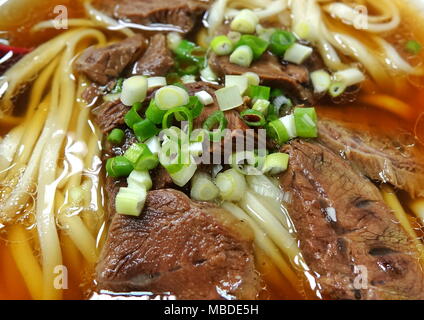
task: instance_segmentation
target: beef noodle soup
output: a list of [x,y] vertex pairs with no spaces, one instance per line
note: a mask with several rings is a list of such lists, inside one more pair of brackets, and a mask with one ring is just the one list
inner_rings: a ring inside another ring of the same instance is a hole
[[422,19],[416,6],[424,6],[420,1],[380,0],[333,1],[329,0],[149,0],[39,1],[13,0],[0,5],[0,299],[102,299],[106,298],[223,299],[352,299],[357,300],[424,299],[424,80]]

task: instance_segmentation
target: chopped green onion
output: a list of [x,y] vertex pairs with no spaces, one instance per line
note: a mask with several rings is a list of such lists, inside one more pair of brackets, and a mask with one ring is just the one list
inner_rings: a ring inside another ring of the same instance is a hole
[[260,157],[256,155],[253,151],[243,151],[232,154],[229,160],[232,168],[241,174],[249,176],[250,175],[258,175],[263,173],[257,168],[263,166],[260,162]]
[[148,83],[148,89],[154,89],[152,88],[162,87],[167,85],[167,81],[165,77],[151,77],[147,79]]
[[166,112],[166,110],[162,110],[156,105],[155,100],[156,99],[152,99],[148,107],[145,112],[146,118],[155,124],[161,124],[164,116]]
[[331,78],[329,74],[329,73],[324,70],[319,70],[311,73],[310,77],[314,88],[315,93],[322,93],[328,91],[329,88],[331,84]]
[[132,189],[136,189],[143,188],[149,191],[152,187],[152,180],[150,175],[148,171],[147,170],[141,171],[137,170],[133,170],[127,179],[128,187],[128,188]]
[[111,91],[110,93],[113,94],[117,94],[122,92],[123,82],[124,82],[124,78],[119,78],[116,82],[115,86],[114,87]]
[[196,48],[196,44],[187,40],[184,39],[180,41],[179,42],[178,46],[174,49],[174,52],[178,58],[184,59],[185,58],[191,58],[192,51]]
[[241,36],[242,36],[240,32],[232,31],[230,31],[227,35],[227,36],[232,43],[233,44],[235,45],[241,38]]
[[113,144],[118,145],[116,144],[121,144],[124,138],[125,134],[123,130],[121,129],[113,129],[109,134],[107,138],[107,140]]
[[185,165],[178,171],[174,173],[170,174],[171,178],[176,185],[180,187],[182,187],[186,185],[192,178],[196,172],[197,168],[197,164],[195,163],[193,159],[192,159],[191,163],[187,165]]
[[232,52],[233,48],[233,44],[230,39],[226,36],[225,35],[221,35],[214,38],[211,43],[211,47],[213,51],[214,52],[218,55],[222,56],[223,55],[228,55]]
[[236,47],[244,46],[246,45],[250,47],[252,49],[254,61],[260,58],[268,48],[268,42],[258,37],[251,35],[243,35],[238,43],[237,43]]
[[134,124],[139,122],[143,120],[140,116],[137,111],[137,107],[135,106],[133,106],[126,114],[124,117],[124,120],[127,126],[131,128],[133,128]]
[[106,163],[106,168],[107,174],[111,177],[118,178],[123,177],[127,177],[133,170],[134,169],[132,164],[128,159],[123,156],[118,156],[113,158],[109,158]]
[[243,104],[243,100],[238,87],[234,86],[232,87],[227,87],[220,89],[215,92],[215,95],[217,99],[220,110],[225,111],[227,111],[238,107],[242,105]]
[[203,80],[213,82],[218,80],[218,77],[210,67],[211,66],[207,66],[206,68],[201,70],[200,73],[201,77]]
[[229,61],[234,64],[236,64],[243,67],[250,67],[251,64],[253,60],[253,53],[252,49],[248,46],[246,45],[242,45],[244,46],[240,46],[234,50],[234,51],[230,56],[230,57]]
[[422,44],[415,40],[411,40],[407,42],[405,47],[407,51],[408,51],[413,54],[417,55],[421,52],[422,48]]
[[248,79],[248,85],[259,85],[260,83],[260,79],[259,75],[253,72],[247,72],[242,75]]
[[144,144],[133,144],[125,153],[124,157],[128,159],[133,165],[134,169],[141,171],[147,170],[151,170],[157,167],[158,163],[159,163],[157,155],[153,155],[149,148]]
[[188,105],[183,106],[190,110],[193,118],[194,119],[200,116],[203,111],[204,107],[203,103],[200,100],[197,96],[190,96]]
[[159,154],[161,148],[160,143],[158,136],[154,136],[146,141],[145,143],[149,149],[152,153],[152,154],[157,155]]
[[263,100],[269,100],[270,98],[271,87],[252,85],[250,85],[247,91],[247,95],[252,99],[254,103],[258,100],[260,99]]
[[258,127],[263,126],[266,124],[266,120],[264,114],[259,111],[251,109],[249,109],[240,113],[241,118],[243,119],[246,124],[252,127]]
[[314,50],[310,47],[295,43],[288,49],[287,50],[284,55],[284,60],[288,61],[289,62],[297,64],[301,64],[312,55],[313,51]]
[[339,96],[344,93],[347,88],[347,87],[344,83],[340,82],[335,82],[331,84],[329,90],[330,95],[335,98]]
[[159,109],[164,110],[169,110],[173,108],[185,105],[189,102],[189,96],[187,91],[178,86],[174,85],[169,85],[158,90],[155,95],[155,102]]
[[218,187],[214,183],[210,175],[204,172],[197,172],[193,177],[191,181],[191,188],[190,195],[192,199],[199,201],[212,201],[219,197],[219,191]]
[[267,100],[262,99],[258,99],[254,104],[252,108],[254,110],[259,112],[264,115],[265,115],[268,113],[268,109],[270,105],[270,102]]
[[180,44],[182,40],[182,37],[180,33],[175,32],[171,32],[167,34],[167,42],[168,48],[174,51],[177,49]]
[[272,35],[271,34],[269,47],[271,52],[278,56],[282,57],[291,46],[295,44],[296,40],[296,38],[293,33],[288,31],[282,30],[277,30]]
[[296,125],[295,118],[293,114],[290,114],[279,119],[280,122],[284,125],[286,129],[290,139],[296,138],[298,136],[297,131]]
[[276,175],[281,173],[287,170],[289,161],[289,155],[284,153],[272,153],[274,154],[267,155],[265,159],[265,162],[263,167],[263,171],[265,174]]
[[143,142],[159,133],[159,130],[153,122],[148,119],[145,119],[133,125],[133,129],[136,136],[139,141]]
[[239,13],[237,15],[230,24],[231,30],[243,33],[253,33],[256,31],[256,27],[259,22],[259,18],[258,17],[253,11],[248,9],[244,9]]
[[284,144],[290,140],[290,137],[287,131],[287,130],[283,124],[279,119],[278,119],[269,123],[267,129],[267,134],[280,145]]
[[237,75],[226,75],[225,78],[225,87],[230,87],[234,86],[238,87],[241,95],[243,95],[247,89],[248,87],[248,78],[242,75],[241,76]]
[[333,74],[333,76],[336,82],[340,82],[344,84],[347,87],[363,82],[365,79],[365,75],[357,68],[351,68],[340,71],[339,71]]
[[146,97],[147,93],[148,83],[146,77],[142,76],[134,76],[127,79],[123,82],[121,96],[121,101],[124,105],[131,106],[135,103],[144,101]]
[[207,91],[201,91],[196,93],[195,94],[195,95],[204,106],[210,105],[214,103],[214,99],[213,98]]
[[315,109],[316,108],[295,108],[294,113],[294,119],[296,128],[297,136],[304,138],[314,138],[318,137],[317,119],[317,115]]
[[146,144],[140,143],[133,143],[127,150],[124,155],[124,157],[134,165],[143,157],[145,156],[152,155],[151,151],[149,149]]
[[272,34],[277,30],[274,28],[264,28],[263,26],[259,25],[258,25],[256,29],[256,32],[259,37],[263,40],[268,41],[266,42],[270,43]]
[[232,201],[236,202],[241,200],[245,194],[247,187],[247,185],[245,177],[234,169],[230,169],[226,171],[217,175],[215,182],[220,191],[221,199],[228,201]]
[[192,83],[196,82],[196,76],[195,76],[191,74],[186,74],[188,75],[185,75],[181,77],[181,81],[185,84]]
[[116,210],[118,214],[136,216],[136,217],[140,216],[144,206],[147,197],[147,193],[145,189],[141,188],[136,189],[126,188],[121,188],[116,196],[115,203]]
[[162,123],[162,128],[165,129],[169,128],[173,125],[174,118],[180,117],[181,121],[187,121],[189,126],[189,132],[193,131],[192,130],[193,122],[193,116],[191,111],[186,107],[177,107],[167,111],[167,112],[164,116]]
[[211,115],[207,118],[203,124],[203,129],[207,131],[209,135],[210,140],[214,142],[218,142],[221,141],[222,137],[222,132],[226,129],[228,122],[226,118],[224,113],[221,111],[216,111]]
[[183,166],[181,155],[181,150],[178,141],[170,140],[164,143],[159,153],[159,161],[162,166],[166,169],[168,173],[172,174],[177,172],[181,170]]
[[198,128],[193,131],[190,136],[190,142],[195,143],[203,143],[209,135],[209,132],[206,130],[202,128]]
[[277,96],[273,101],[273,105],[275,106],[277,113],[276,113],[278,117],[284,110],[287,114],[290,111],[293,106],[292,100],[283,95],[279,96]]

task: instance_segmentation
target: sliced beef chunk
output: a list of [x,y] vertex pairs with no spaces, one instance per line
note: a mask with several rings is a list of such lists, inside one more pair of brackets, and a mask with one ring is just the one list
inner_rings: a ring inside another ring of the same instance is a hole
[[282,64],[277,57],[267,52],[260,59],[256,61],[248,68],[237,65],[230,62],[228,56],[219,56],[212,54],[209,59],[209,63],[211,67],[218,75],[222,76],[230,74],[233,75],[240,75],[249,71],[257,73],[265,84],[286,89],[289,95],[292,95],[303,101],[314,103],[314,97],[312,91],[309,87],[309,74],[308,70],[305,66],[290,64]]
[[93,119],[102,131],[103,133],[107,133],[113,129],[120,126],[124,125],[124,119],[125,115],[130,109],[130,108],[121,103],[120,100],[105,102],[99,106],[92,109]]
[[150,76],[165,76],[172,67],[174,63],[173,57],[171,51],[168,49],[165,35],[161,34],[155,34],[150,40],[149,46],[144,54],[135,64],[132,71],[133,74],[143,75]]
[[182,32],[189,32],[194,26],[199,16],[208,9],[208,4],[212,1],[189,0],[106,0],[95,0],[94,5],[107,14],[117,19],[127,20],[133,23],[149,26],[162,25],[167,25],[178,28]]
[[415,142],[410,136],[399,133],[398,135],[379,130],[374,130],[370,126],[363,124],[359,127],[355,128],[347,122],[336,121],[332,119],[324,119],[320,118],[319,127],[320,140],[336,153],[341,154],[347,159],[362,173],[373,180],[389,183],[400,189],[407,191],[413,197],[419,197],[424,196],[424,160],[422,147]]
[[282,187],[291,194],[291,200],[287,207],[297,230],[302,254],[312,273],[316,275],[316,279],[323,298],[330,299],[424,299],[424,275],[419,260],[419,256],[413,241],[396,221],[390,210],[385,204],[377,187],[350,167],[349,163],[321,144],[296,140],[282,150],[290,154],[290,168],[280,179]]
[[91,80],[101,85],[105,85],[112,79],[118,77],[127,66],[136,61],[144,50],[146,46],[145,38],[141,35],[137,35],[103,48],[99,48],[91,47],[85,50],[76,62],[76,67],[77,71],[87,76]]
[[149,192],[144,211],[140,217],[115,215],[109,230],[109,234],[97,267],[97,277],[98,289],[116,292],[127,292],[146,291],[158,294],[170,292],[180,299],[255,299],[259,289],[259,280],[255,271],[252,244],[252,233],[245,224],[235,219],[226,211],[210,204],[192,202],[187,196],[178,191],[168,189]]

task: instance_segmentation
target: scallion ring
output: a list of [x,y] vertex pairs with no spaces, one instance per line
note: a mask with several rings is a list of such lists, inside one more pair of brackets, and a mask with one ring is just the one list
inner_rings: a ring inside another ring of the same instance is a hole
[[207,130],[209,134],[210,140],[214,142],[218,142],[221,141],[222,137],[222,132],[227,128],[228,122],[223,111],[217,111],[211,115],[207,118],[203,124],[203,129]]
[[264,114],[259,111],[251,109],[249,109],[240,113],[240,115],[246,124],[252,127],[258,127],[263,126],[266,124],[266,120]]
[[192,132],[193,122],[193,116],[191,111],[186,107],[176,107],[166,112],[166,113],[163,118],[162,125],[163,129],[166,129],[171,127],[173,122],[173,119],[178,117],[178,119],[187,121],[188,123],[188,132]]

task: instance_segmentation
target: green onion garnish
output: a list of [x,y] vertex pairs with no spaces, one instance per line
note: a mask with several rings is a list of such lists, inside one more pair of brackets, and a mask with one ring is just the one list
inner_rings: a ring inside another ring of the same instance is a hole
[[124,78],[119,78],[116,82],[116,83],[113,89],[112,89],[110,93],[113,94],[121,93],[122,91],[122,87],[124,80]]
[[345,84],[341,82],[335,82],[330,85],[329,90],[330,95],[335,98],[339,96],[344,93],[347,88],[346,84]]
[[129,149],[125,152],[124,157],[131,162],[135,170],[143,171],[147,171],[156,168],[159,162],[157,156],[152,154],[149,148],[144,144],[136,143],[131,145]]
[[296,42],[296,38],[293,33],[288,31],[282,30],[277,30],[271,35],[269,47],[271,52],[278,56],[283,56],[288,49]]
[[272,175],[276,175],[281,173],[287,170],[289,161],[289,155],[284,153],[272,153],[274,154],[267,155],[265,159],[265,162],[263,168],[263,172]]
[[243,67],[250,67],[254,57],[252,49],[248,46],[246,45],[242,45],[244,46],[240,46],[234,50],[234,51],[230,56],[230,57],[229,61],[234,64],[236,64]]
[[163,118],[162,125],[162,129],[166,129],[171,127],[175,119],[179,118],[177,119],[180,121],[187,121],[189,126],[188,131],[189,129],[188,133],[192,131],[193,123],[193,116],[191,111],[186,107],[176,107],[166,112],[166,113]]
[[133,128],[134,124],[143,120],[139,114],[138,114],[136,105],[134,105],[126,114],[124,118],[124,120],[127,126],[131,128]]
[[222,137],[222,132],[226,129],[228,122],[223,111],[217,111],[211,115],[207,118],[203,124],[203,129],[207,131],[209,134],[210,141],[217,142],[221,141]]
[[268,48],[268,42],[258,37],[251,35],[243,35],[237,44],[236,47],[238,47],[246,45],[252,49],[254,60],[256,60],[260,58]]
[[107,160],[106,165],[106,170],[108,175],[115,178],[126,177],[130,175],[134,168],[132,164],[126,157],[122,156],[116,156],[118,157],[111,158]]
[[225,35],[221,35],[214,38],[211,43],[211,47],[214,52],[218,55],[228,55],[232,52],[233,48],[233,44],[230,39],[226,36]]
[[148,119],[145,119],[133,125],[133,129],[136,136],[139,141],[143,142],[156,135],[159,133],[159,130],[153,122]]
[[267,134],[280,145],[284,144],[285,143],[290,140],[290,136],[286,128],[283,124],[279,119],[278,119],[269,123],[267,127]]
[[189,101],[189,102],[185,107],[189,109],[191,112],[193,119],[196,118],[201,115],[202,112],[204,108],[204,106],[201,102],[197,96],[190,96]]
[[135,216],[138,217],[141,213],[143,209],[147,195],[147,192],[145,188],[139,188],[135,189],[127,188],[120,188],[115,200],[115,204],[116,210],[118,214]]
[[240,113],[240,115],[246,124],[252,127],[258,127],[263,126],[266,124],[266,120],[264,114],[259,111],[251,109],[249,109]]
[[269,100],[270,96],[271,88],[269,87],[264,86],[260,86],[250,85],[247,91],[247,95],[255,102],[260,99],[263,100]]
[[162,110],[169,110],[173,108],[185,105],[189,103],[189,95],[186,90],[175,84],[176,85],[171,85],[163,87],[156,92],[155,97],[155,102],[158,108]]
[[297,135],[302,138],[314,138],[318,137],[317,119],[317,115],[315,109],[316,108],[295,108],[294,113],[294,117]]
[[166,112],[166,110],[161,110],[156,104],[154,99],[152,99],[148,107],[145,112],[146,118],[155,124],[161,124],[164,116]]
[[121,129],[113,129],[109,134],[107,138],[107,140],[111,143],[116,145],[121,144],[124,138],[125,134],[123,130]]
[[262,99],[258,99],[254,104],[252,108],[252,109],[257,111],[264,115],[266,115],[268,114],[268,110],[270,105],[270,102],[267,100]]
[[411,53],[416,55],[420,53],[422,49],[422,44],[415,40],[411,40],[407,42],[405,47],[407,51]]

